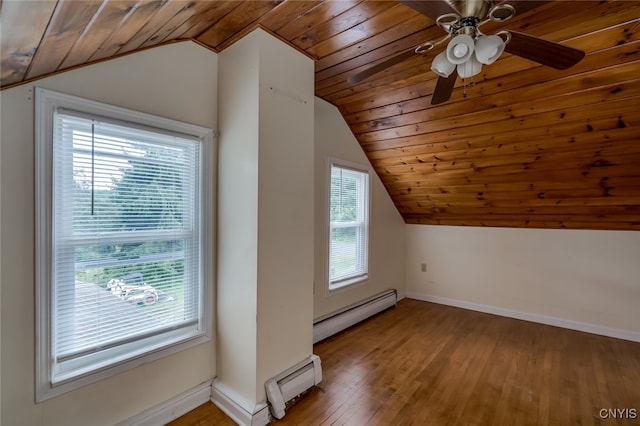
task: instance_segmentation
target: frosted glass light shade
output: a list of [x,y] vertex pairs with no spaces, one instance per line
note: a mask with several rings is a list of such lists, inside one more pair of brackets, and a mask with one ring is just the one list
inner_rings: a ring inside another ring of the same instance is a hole
[[496,35],[491,35],[489,36],[483,36],[479,37],[475,44],[475,56],[478,61],[483,64],[491,64],[498,59],[505,48],[505,43],[501,37]]
[[473,56],[465,62],[457,65],[457,69],[458,75],[462,78],[468,78],[476,75],[480,73],[482,68],[482,64]]
[[474,49],[474,40],[468,35],[462,34],[453,38],[448,45],[446,50],[446,54],[448,61],[454,64],[460,64],[467,61],[473,55]]
[[454,70],[456,65],[452,63],[447,60],[446,52],[443,51],[435,57],[433,61],[432,60],[431,70],[438,75],[445,78],[449,77]]

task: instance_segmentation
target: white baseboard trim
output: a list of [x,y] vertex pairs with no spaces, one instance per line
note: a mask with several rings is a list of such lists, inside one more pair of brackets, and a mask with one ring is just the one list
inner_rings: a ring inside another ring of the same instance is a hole
[[260,403],[253,408],[230,388],[218,380],[214,380],[211,389],[211,401],[234,421],[241,426],[262,426],[267,425],[270,421],[270,415],[267,403]]
[[640,342],[640,332],[628,330],[612,328],[604,326],[548,316],[539,314],[522,312],[499,307],[474,303],[461,300],[448,298],[413,292],[406,292],[406,298],[430,302],[462,308],[507,317],[570,329],[595,334],[636,342]]
[[165,424],[185,414],[210,400],[212,380],[209,380],[170,399],[146,410],[118,424],[117,426],[155,426]]

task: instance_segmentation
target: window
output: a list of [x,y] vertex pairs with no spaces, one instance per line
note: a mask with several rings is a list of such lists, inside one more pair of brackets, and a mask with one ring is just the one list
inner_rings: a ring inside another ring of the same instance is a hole
[[330,173],[329,228],[329,290],[333,290],[368,279],[368,254],[369,176],[368,172],[342,162],[332,161]]
[[122,370],[210,339],[211,319],[211,240],[209,218],[214,210],[210,207],[212,138],[211,130],[52,92],[37,89],[37,210],[38,372],[37,399],[42,400]]

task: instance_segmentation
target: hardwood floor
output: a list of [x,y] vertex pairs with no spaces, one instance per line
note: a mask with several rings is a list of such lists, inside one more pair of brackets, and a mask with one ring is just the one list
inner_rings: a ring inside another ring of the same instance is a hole
[[[323,383],[287,411],[285,418],[271,424],[280,425],[595,425],[640,424],[640,343],[631,342],[414,300],[404,299],[395,307],[316,345],[313,351],[321,357],[323,368]],[[210,402],[172,422],[170,426],[215,425],[234,425],[232,421]]]

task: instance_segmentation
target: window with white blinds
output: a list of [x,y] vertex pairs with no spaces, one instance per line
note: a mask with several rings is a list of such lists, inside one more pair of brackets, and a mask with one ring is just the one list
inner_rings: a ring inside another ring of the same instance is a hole
[[329,290],[333,290],[368,279],[368,239],[369,217],[369,175],[367,171],[362,170],[334,161],[331,164],[330,178],[329,223]]
[[[151,126],[140,122],[123,120],[122,110],[107,106],[98,114],[86,111],[66,98],[66,102],[53,102],[49,109],[52,129],[50,140],[41,140],[42,151],[50,161],[50,181],[39,179],[39,194],[51,193],[40,207],[50,208],[49,264],[40,284],[46,297],[48,315],[41,321],[49,337],[45,351],[51,367],[47,374],[48,386],[54,389],[99,370],[208,334],[204,255],[207,242],[203,237],[204,218],[203,181],[203,129],[181,125],[178,132],[171,121],[155,117]],[[130,112],[127,118],[146,115]],[[57,98],[53,92],[48,92],[49,98]]]

